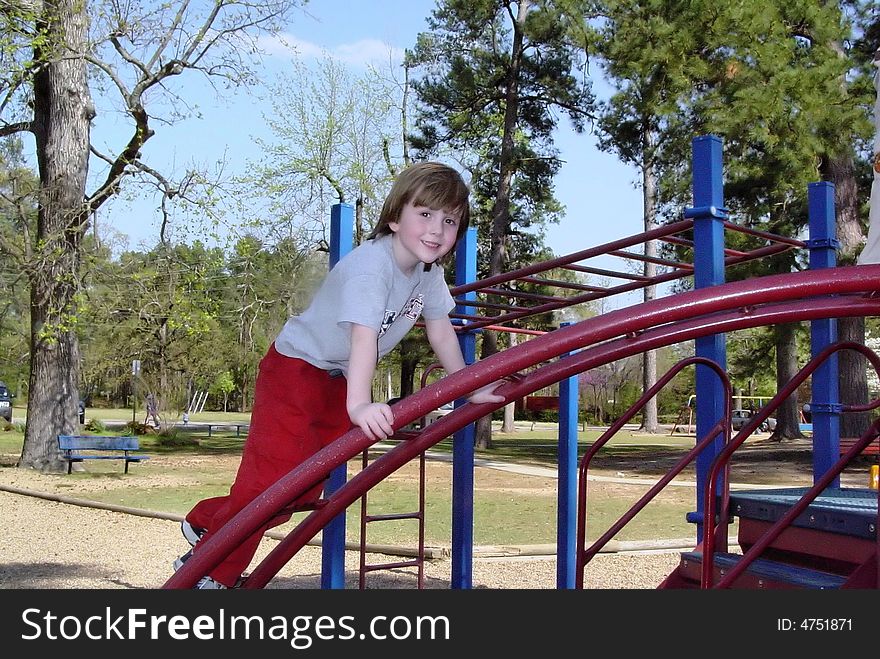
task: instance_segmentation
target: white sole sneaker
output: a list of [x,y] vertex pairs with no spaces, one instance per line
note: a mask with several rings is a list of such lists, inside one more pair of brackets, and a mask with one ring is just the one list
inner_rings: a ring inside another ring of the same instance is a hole
[[186,540],[188,541],[191,546],[195,546],[206,533],[207,529],[192,526],[185,518],[181,523],[181,531]]
[[185,554],[175,559],[173,563],[173,568],[175,572],[179,570],[192,556],[192,550],[188,550]]
[[205,576],[200,579],[195,586],[194,589],[228,589],[228,587],[216,581],[209,576]]

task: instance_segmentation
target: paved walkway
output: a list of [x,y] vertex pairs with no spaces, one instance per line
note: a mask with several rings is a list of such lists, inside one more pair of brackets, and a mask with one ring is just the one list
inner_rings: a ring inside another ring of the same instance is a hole
[[[479,458],[475,458],[473,463],[477,466],[513,473],[550,478],[559,478],[558,470],[554,468]],[[588,480],[592,481],[634,485],[645,485],[649,486],[657,481],[653,478],[631,478],[624,476],[601,476],[588,474]],[[765,484],[731,483],[731,489],[769,489],[787,486],[785,484]],[[452,454],[428,450],[426,454],[427,459],[443,462],[452,463]],[[696,488],[696,481],[674,479],[668,486]],[[392,449],[393,444],[377,443],[370,450],[385,451]]]

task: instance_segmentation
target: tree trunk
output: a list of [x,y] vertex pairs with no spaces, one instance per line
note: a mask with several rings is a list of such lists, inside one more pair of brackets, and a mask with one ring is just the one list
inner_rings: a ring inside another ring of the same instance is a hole
[[397,349],[397,353],[399,356],[399,374],[400,384],[399,397],[405,398],[413,394],[415,390],[416,373],[420,364],[424,361],[425,357],[422,341],[414,335],[408,335],[402,339]]
[[[823,175],[835,185],[836,230],[840,246],[838,254],[838,265],[850,265],[855,263],[857,248],[863,244],[864,235],[859,219],[860,202],[855,172],[853,146],[848,142],[842,142],[839,146],[840,151],[823,159]],[[865,404],[868,400],[866,362],[862,356],[849,350],[839,352],[838,364],[840,401],[849,404]],[[870,413],[844,413],[840,418],[840,437],[858,437],[868,429]],[[864,344],[865,334],[865,318],[838,318],[838,339],[855,341]],[[830,45],[840,57],[847,57],[841,43],[835,42]],[[843,77],[839,82],[845,90],[848,83]]]
[[[158,393],[156,397],[157,403],[157,411],[163,413],[167,411],[168,407],[169,380],[168,376],[169,370],[169,344],[168,331],[169,319],[165,319],[160,328],[160,337],[159,346],[160,350],[158,362],[159,366],[159,376]],[[224,398],[224,413],[225,411],[226,402]]]
[[49,60],[34,76],[33,123],[40,178],[40,192],[35,249],[34,266],[28,274],[31,288],[31,366],[26,432],[19,466],[47,472],[63,472],[66,464],[60,457],[57,447],[57,433],[77,433],[80,359],[78,342],[73,326],[79,282],[81,239],[89,221],[84,204],[89,152],[90,124],[94,111],[87,83],[86,65],[82,55],[86,50],[88,22],[85,3],[80,0],[56,0],[43,2],[44,13],[39,26],[45,36],[35,49],[34,62]]
[[411,395],[414,391],[414,385],[415,375],[419,362],[418,358],[407,358],[406,354],[403,350],[401,353],[400,374],[400,397],[404,398]]
[[[796,338],[797,324],[793,323],[775,325],[776,347],[777,389],[782,389],[795,375],[798,369]],[[775,441],[802,437],[800,430],[799,406],[796,396],[791,396],[781,404],[776,413],[777,424],[771,439]]]
[[[505,81],[505,107],[500,154],[500,172],[496,195],[491,212],[492,221],[490,236],[489,277],[504,272],[507,262],[507,247],[510,218],[510,197],[513,177],[518,167],[514,150],[514,140],[519,118],[519,79],[521,70],[524,35],[524,26],[531,4],[529,0],[519,0],[514,26],[510,58],[510,62]],[[476,427],[476,447],[481,448],[489,448],[491,444],[491,415],[478,420]],[[481,358],[485,358],[497,352],[497,340],[492,332],[484,332]]]
[[[475,447],[483,449],[489,449],[492,445],[491,437],[492,429],[491,427],[492,415],[487,415],[476,420],[475,428]],[[485,359],[498,351],[497,344],[497,333],[492,331],[484,331],[482,334],[482,341],[480,353],[480,359]]]
[[[646,143],[644,153],[648,154],[643,163],[643,193],[644,229],[647,233],[656,226],[655,218],[656,210],[657,185],[653,159],[654,143],[653,133],[648,129],[645,136]],[[657,354],[655,350],[650,350],[643,353],[642,368],[643,393],[649,390],[657,382]],[[642,412],[642,421],[640,431],[645,433],[656,434],[658,430],[657,398],[653,397],[645,405]],[[647,241],[645,245],[645,256],[649,259],[657,257],[657,247],[655,241]],[[656,264],[647,259],[643,265],[643,273],[645,277],[654,277],[656,273]],[[646,303],[656,298],[656,286],[650,285],[643,289],[643,299]]]
[[[869,399],[866,371],[867,363],[861,354],[848,350],[838,352],[839,388],[840,402],[844,404],[865,404]],[[840,437],[859,437],[866,431],[870,423],[871,412],[852,412],[840,415]],[[865,319],[862,317],[838,318],[838,341],[850,341],[864,345],[865,339]]]
[[[839,265],[849,265],[855,262],[855,251],[862,243],[864,236],[858,217],[859,199],[852,155],[848,154],[828,159],[827,175],[835,187],[835,200],[837,237],[840,242]],[[847,404],[865,404],[868,400],[866,362],[860,354],[847,350],[838,353],[839,388],[840,402]],[[840,418],[840,437],[858,437],[866,431],[870,422],[870,412],[842,414]],[[863,317],[838,318],[838,340],[846,340],[864,344],[865,338],[865,321]]]
[[[513,401],[504,407],[504,414],[501,431],[507,433],[512,433],[516,430],[514,421],[515,409],[515,401]],[[517,339],[518,335],[515,333],[509,333],[510,349],[517,345]]]

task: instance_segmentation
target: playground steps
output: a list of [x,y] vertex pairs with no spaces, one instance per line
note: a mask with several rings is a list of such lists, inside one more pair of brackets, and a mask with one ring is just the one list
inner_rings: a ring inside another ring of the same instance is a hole
[[[785,529],[745,571],[737,577],[731,587],[745,589],[801,588],[805,589],[878,588],[877,563],[877,490],[828,488],[789,527]],[[758,542],[771,526],[799,500],[808,488],[778,488],[780,489],[733,492],[730,497],[730,512],[739,518],[738,543],[743,553]],[[660,588],[699,588],[703,554],[698,549],[683,553],[678,568],[661,584]],[[717,582],[743,558],[741,554],[719,552],[714,555],[713,582]]]
[[[840,589],[847,579],[843,576],[781,562],[757,558],[735,581],[732,587],[742,589]],[[701,552],[683,552],[680,566],[681,576],[695,585],[699,584],[703,556]],[[714,554],[714,583],[720,579],[735,565],[742,559],[742,555],[720,552]]]

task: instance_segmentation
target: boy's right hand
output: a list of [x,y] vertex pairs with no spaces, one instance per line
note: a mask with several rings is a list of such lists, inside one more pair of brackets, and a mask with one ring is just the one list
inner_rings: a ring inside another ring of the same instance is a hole
[[363,403],[349,410],[349,417],[353,424],[358,426],[371,440],[382,440],[392,435],[394,431],[392,425],[394,419],[390,406],[384,403]]

